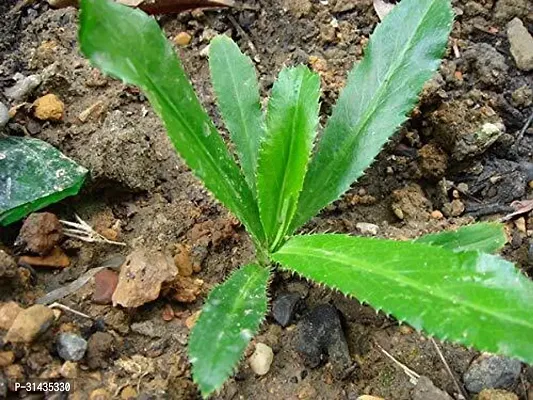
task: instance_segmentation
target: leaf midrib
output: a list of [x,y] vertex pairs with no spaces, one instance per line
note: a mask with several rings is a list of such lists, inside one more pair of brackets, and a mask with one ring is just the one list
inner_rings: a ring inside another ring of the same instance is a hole
[[[291,254],[299,256],[303,253],[308,258],[314,255],[318,258],[331,262],[332,260],[348,267],[354,268],[354,260],[339,253],[321,249],[313,248],[309,246],[302,247],[292,244],[290,249],[283,249],[277,253],[282,254]],[[397,274],[395,276],[401,279],[394,279],[389,276],[390,270],[381,272],[371,267],[369,263],[361,259],[357,259],[358,266],[356,268],[364,270],[371,275],[373,274],[383,278],[386,281],[390,281],[394,283],[402,283],[422,293],[426,296],[432,296],[448,302],[450,297],[443,291],[441,295],[440,285],[436,285],[433,294],[422,290],[416,283]],[[510,323],[528,328],[533,330],[533,325],[510,317],[505,314],[502,316],[498,313],[492,312],[484,308],[467,301],[459,301],[460,304],[473,310],[493,317],[496,319],[504,320]],[[297,251],[292,251],[294,249]]]

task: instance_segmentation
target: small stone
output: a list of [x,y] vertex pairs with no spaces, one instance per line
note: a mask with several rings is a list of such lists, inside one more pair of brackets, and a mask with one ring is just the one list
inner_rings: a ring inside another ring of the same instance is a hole
[[0,129],[2,129],[8,122],[10,118],[9,111],[7,107],[1,102],[0,103]]
[[20,251],[25,253],[27,252],[43,256],[49,254],[60,242],[63,237],[62,225],[56,215],[48,212],[33,213],[26,218],[14,243],[15,247]]
[[0,353],[0,368],[4,368],[14,363],[15,358],[15,354],[11,351],[3,351],[1,352]]
[[27,264],[36,267],[63,268],[67,268],[70,264],[70,260],[66,254],[59,247],[55,247],[49,255],[43,256],[23,256],[19,258],[19,264]]
[[517,66],[520,70],[527,71],[533,70],[533,38],[532,36],[519,18],[515,18],[508,24],[507,31],[510,44],[510,49]]
[[116,272],[109,269],[103,269],[96,274],[94,278],[95,280],[95,287],[92,298],[92,301],[97,304],[112,304],[112,299],[113,293],[114,293],[118,283],[119,277]]
[[383,398],[370,395],[364,395],[357,397],[357,399],[355,400],[384,400]]
[[498,389],[485,389],[478,394],[477,400],[519,400],[519,398],[516,394],[502,390]]
[[511,95],[511,102],[514,107],[529,107],[533,102],[533,89],[527,85],[523,85],[514,91]]
[[112,358],[114,357],[116,350],[114,337],[110,334],[106,332],[95,332],[89,339],[87,343],[87,364],[91,370],[92,369],[107,368]]
[[312,8],[312,4],[310,0],[284,0],[283,7],[291,13],[298,18],[308,14]]
[[171,305],[169,304],[165,304],[165,305],[162,312],[162,319],[167,322],[168,322],[174,319],[175,315],[174,311]]
[[0,280],[5,279],[11,279],[15,278],[18,274],[18,268],[16,263],[14,259],[9,254],[2,250],[0,250]]
[[444,216],[445,215],[449,217],[457,217],[461,215],[464,211],[465,210],[465,206],[463,202],[462,201],[458,199],[454,199],[451,203],[447,203],[443,205],[442,209],[443,209]]
[[5,330],[9,330],[11,327],[17,316],[24,309],[18,305],[18,303],[12,301],[5,303],[0,303],[0,329]]
[[301,296],[297,293],[283,293],[277,297],[274,301],[272,305],[272,315],[276,322],[283,327],[288,326],[292,321],[295,313],[297,312],[299,304],[301,304]]
[[127,386],[121,391],[120,396],[120,398],[123,400],[136,400],[138,395],[136,390],[131,386]]
[[190,330],[192,330],[192,329],[196,323],[200,315],[201,311],[202,310],[199,310],[197,311],[188,317],[186,318],[185,323],[186,327]]
[[113,398],[112,397],[109,392],[102,388],[100,388],[91,392],[90,396],[90,400],[110,400]]
[[298,324],[298,338],[296,347],[303,359],[305,364],[312,368],[318,367],[327,355],[329,362],[333,365],[336,376],[340,377],[344,372],[352,363],[346,339],[343,332],[339,314],[336,308],[329,304],[323,304],[317,306],[302,318]]
[[378,234],[379,230],[379,226],[378,226],[374,224],[364,222],[360,222],[356,224],[356,228],[361,234],[374,236]]
[[13,100],[18,102],[22,100],[26,97],[37,87],[41,84],[42,78],[38,75],[31,75],[25,78],[23,75],[15,76],[15,79],[18,78],[14,86],[5,90],[5,95]]
[[507,73],[509,68],[505,61],[505,57],[494,47],[487,43],[482,42],[480,43],[474,43],[465,50],[463,54],[464,58],[472,65],[478,79],[483,83],[487,85],[500,85],[505,82],[508,77]]
[[145,321],[137,322],[132,324],[131,327],[132,331],[152,338],[158,338],[163,337],[166,333],[165,326],[161,323],[157,323],[151,320],[147,320]]
[[48,94],[42,97],[41,97],[34,102],[34,116],[38,119],[45,121],[60,121],[63,119],[64,109],[65,108],[64,104],[56,95],[52,94]]
[[188,247],[182,244],[178,244],[176,247],[176,255],[174,256],[174,260],[179,272],[179,275],[188,277],[193,274],[193,266],[190,259],[189,255],[190,251],[189,251]]
[[93,104],[79,114],[78,117],[79,120],[84,123],[90,119],[90,118],[97,119],[102,115],[105,109],[105,103],[102,101],[97,101],[97,102]]
[[54,315],[51,309],[43,305],[36,304],[20,312],[17,316],[5,337],[5,342],[19,343],[17,342],[29,343],[36,339],[41,334],[45,332],[50,327],[54,320]]
[[438,210],[434,210],[431,214],[431,217],[434,219],[439,220],[443,218],[444,217],[442,212]]
[[57,350],[59,355],[63,360],[68,361],[78,361],[82,359],[86,351],[87,347],[87,341],[81,337],[75,334],[71,333],[63,333],[59,335],[57,346]]
[[525,218],[523,217],[521,217],[514,221],[514,223],[519,232],[526,233],[527,231]]
[[172,288],[177,292],[173,295],[173,299],[179,302],[184,303],[191,303],[195,302],[197,298],[202,292],[204,281],[200,279],[196,279],[189,277],[178,276],[172,284]]
[[250,358],[249,361],[251,369],[258,375],[264,375],[268,373],[272,364],[274,355],[273,351],[270,347],[265,344],[261,343],[257,343],[254,352]]
[[521,365],[520,361],[499,356],[487,354],[484,354],[473,361],[464,375],[464,384],[468,391],[474,393],[478,393],[485,389],[507,389],[513,386],[520,375],[521,369]]
[[174,42],[179,46],[185,46],[189,45],[192,39],[192,36],[187,32],[183,32],[185,31],[178,33],[174,38]]
[[440,389],[436,387],[430,379],[424,376],[420,376],[414,389],[412,395],[412,400],[429,400],[427,399],[436,400],[453,400],[453,398],[447,393]]
[[79,2],[79,0],[47,0],[50,6],[54,8],[62,8],[70,6],[77,6]]
[[72,361],[66,361],[61,367],[60,371],[60,375],[65,378],[69,379],[73,379],[77,377],[78,375],[78,368],[77,363],[76,363]]

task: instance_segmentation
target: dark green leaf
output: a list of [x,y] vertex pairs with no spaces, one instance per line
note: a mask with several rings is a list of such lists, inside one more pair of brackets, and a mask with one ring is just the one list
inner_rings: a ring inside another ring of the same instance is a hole
[[241,220],[248,230],[257,240],[262,241],[264,237],[257,207],[252,193],[240,171],[210,119],[200,104],[176,54],[153,18],[138,10],[105,0],[81,0],[80,39],[82,52],[90,59],[92,63],[103,71],[141,88],[146,94],[155,110],[163,120],[171,140],[175,147],[193,171],[204,183],[209,190]]
[[533,363],[533,282],[524,276],[510,263],[498,257],[478,252],[454,252],[445,248],[403,241],[398,241],[328,234],[330,235],[299,236],[291,238],[272,258],[292,271],[368,303],[375,308],[392,314],[397,318],[440,338],[476,347],[481,350],[506,355]]
[[65,156],[52,146],[38,139],[18,137],[0,137],[0,225],[6,225],[16,221],[33,212],[70,196],[77,194],[81,187],[88,171],[84,168]]
[[267,311],[267,287],[269,276],[269,269],[251,264],[243,267],[232,274],[230,278],[211,292],[197,322],[194,326],[189,341],[189,355],[192,366],[193,379],[198,385],[203,396],[206,397],[220,388],[227,378],[231,376],[247,345],[258,329]]
[[269,244],[271,249],[275,249],[282,240],[287,232],[290,223],[296,211],[299,196],[302,188],[306,170],[318,122],[320,83],[319,77],[303,66],[295,68],[283,69],[274,85],[268,108],[267,121],[267,136],[260,150],[257,175],[258,199],[261,218]]
[[450,0],[402,0],[375,30],[366,49],[364,58],[349,75],[346,88],[342,92],[326,127],[308,171],[296,214],[291,227],[293,231],[307,221],[324,207],[341,196],[372,162],[388,139],[406,119],[406,115],[413,109],[424,84],[437,69],[445,48],[453,20]]
[[255,194],[256,188],[256,170],[259,147],[265,131],[263,115],[261,109],[257,78],[254,66],[250,58],[244,55],[233,41],[226,36],[218,36],[211,41],[209,48],[209,62],[212,80],[220,110],[235,146],[240,159],[242,169],[249,185]]
[[443,247],[455,251],[466,251],[475,250],[488,253],[494,253],[502,249],[507,241],[504,229],[502,224],[494,223],[480,223],[462,227],[456,230],[424,235],[414,240],[414,242]]

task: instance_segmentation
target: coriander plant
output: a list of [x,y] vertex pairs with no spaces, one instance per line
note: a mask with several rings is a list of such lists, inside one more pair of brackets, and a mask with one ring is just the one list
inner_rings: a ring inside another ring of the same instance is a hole
[[499,250],[506,241],[502,227],[495,224],[472,225],[455,231],[425,236],[413,241],[399,241],[334,234],[296,235],[297,230],[329,204],[339,198],[363,173],[415,105],[423,85],[437,69],[446,46],[453,19],[450,0],[402,0],[376,29],[366,49],[364,59],[355,66],[321,135],[317,140],[320,88],[320,78],[304,66],[282,69],[274,86],[266,112],[262,113],[256,74],[251,60],[227,37],[219,36],[210,43],[209,62],[214,88],[222,116],[236,148],[237,163],[198,100],[177,56],[154,19],[137,10],[104,0],[82,0],[80,38],[82,52],[101,70],[142,89],[165,124],[171,141],[191,169],[220,202],[240,219],[256,245],[257,261],[239,269],[212,291],[190,336],[189,352],[194,380],[205,398],[220,388],[236,367],[249,341],[258,330],[267,312],[267,287],[274,267],[288,270],[365,302],[430,335],[471,346],[533,362],[533,283],[508,262],[489,253]]

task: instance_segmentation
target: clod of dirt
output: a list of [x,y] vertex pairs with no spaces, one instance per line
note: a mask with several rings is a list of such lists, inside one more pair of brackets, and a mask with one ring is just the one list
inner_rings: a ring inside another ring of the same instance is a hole
[[283,4],[283,8],[288,10],[292,14],[298,18],[300,18],[305,15],[306,15],[311,11],[312,7],[310,0],[284,0]]
[[184,303],[193,303],[202,292],[204,281],[200,279],[197,279],[189,277],[178,276],[171,284],[170,286],[175,293],[172,296],[176,301]]
[[5,330],[9,330],[11,327],[17,316],[23,309],[19,304],[13,301],[5,303],[0,303],[0,329]]
[[417,221],[429,219],[431,210],[431,202],[426,197],[421,187],[416,184],[411,184],[401,189],[395,190],[392,194],[393,202],[391,206],[393,211],[398,218],[404,220],[412,220]]
[[514,91],[511,95],[511,102],[514,107],[521,108],[529,107],[533,102],[533,89],[527,85],[523,85]]
[[469,99],[465,100],[460,99],[445,103],[436,111],[431,116],[434,127],[434,137],[443,147],[449,151],[455,160],[461,161],[469,157],[477,156],[485,152],[505,131],[505,127],[502,120],[494,110],[488,106],[473,108]]
[[418,380],[416,385],[412,393],[412,400],[429,400],[427,399],[436,400],[453,400],[453,398],[447,393],[440,389],[436,387],[430,379],[422,375]]
[[78,377],[78,367],[76,362],[68,361],[66,361],[61,367],[60,371],[59,372],[61,376],[67,379],[74,379]]
[[502,390],[496,389],[485,389],[478,394],[477,400],[519,400],[519,398],[516,394]]
[[106,390],[102,388],[100,388],[92,391],[89,398],[91,400],[111,400],[112,398],[111,394]]
[[67,268],[70,264],[70,260],[66,254],[59,247],[55,247],[50,254],[43,256],[24,256],[20,257],[18,261],[20,265],[27,264],[36,267],[64,268]]
[[176,246],[176,255],[174,256],[174,260],[180,276],[188,277],[192,275],[194,271],[193,270],[193,266],[190,259],[189,254],[189,250],[187,246],[180,244]]
[[285,327],[289,325],[302,304],[301,297],[298,293],[282,293],[273,301],[272,308],[272,315],[276,322],[283,327]]
[[442,207],[442,211],[445,216],[450,217],[457,217],[461,215],[462,215],[465,210],[465,206],[463,202],[459,199],[455,199],[448,203],[445,203]]
[[250,356],[249,362],[250,366],[254,373],[261,376],[267,374],[269,371],[274,357],[273,350],[267,345],[263,343],[257,343],[255,349],[254,353]]
[[15,319],[5,337],[5,342],[18,343],[30,343],[47,330],[52,324],[55,318],[52,310],[45,306],[37,304],[30,307],[20,312]]
[[527,16],[530,11],[530,0],[498,0],[496,3],[494,17],[496,21],[503,23],[509,22],[512,18],[517,17],[521,18]]
[[47,212],[41,213],[34,213],[28,216],[24,222],[17,238],[14,244],[18,251],[25,253],[27,252],[40,255],[45,255],[50,253],[54,247],[58,245],[63,236],[63,231],[62,226],[59,220],[54,214]]
[[137,249],[128,256],[120,272],[118,284],[112,297],[113,305],[119,304],[124,307],[130,307],[135,308],[158,298],[163,283],[172,281],[177,275],[178,271],[171,257],[161,253],[150,253],[144,249]]
[[42,97],[41,97],[35,101],[33,105],[34,109],[34,115],[37,119],[45,121],[61,121],[63,118],[65,108],[64,104],[56,95],[52,94],[48,94]]
[[504,83],[507,78],[507,73],[509,68],[505,61],[505,57],[489,44],[487,43],[474,43],[472,46],[468,47],[464,53],[464,58],[472,66],[478,80],[487,86],[498,87]]
[[191,33],[190,35],[189,33],[184,31],[179,33],[175,36],[173,40],[176,45],[181,46],[185,46],[189,45],[192,39]]
[[352,363],[348,347],[341,324],[338,310],[334,306],[327,304],[323,304],[316,307],[302,318],[298,325],[298,333],[297,350],[303,358],[305,364],[312,368],[318,367],[327,356],[329,361],[334,366],[334,371],[337,377],[341,377],[346,370]]
[[15,84],[15,85],[5,90],[5,95],[13,100],[17,102],[22,100],[26,97],[36,88],[41,84],[42,80],[41,76],[37,75],[31,75],[27,77],[20,74],[16,74],[14,78],[18,81]]
[[533,38],[521,20],[515,17],[508,25],[507,30],[508,38],[511,46],[510,50],[518,68],[524,71],[529,71],[533,70]]
[[7,107],[1,102],[0,103],[0,129],[2,129],[8,122],[10,118],[9,111]]
[[57,351],[59,355],[63,360],[68,361],[78,361],[82,359],[85,354],[87,347],[87,341],[78,335],[71,333],[63,333],[59,335],[57,342]]
[[0,280],[2,283],[4,279],[12,279],[16,277],[18,273],[18,268],[16,263],[12,257],[4,251],[0,249]]
[[418,152],[419,161],[418,161],[422,173],[425,178],[435,180],[441,179],[445,174],[448,167],[448,155],[437,145],[433,143],[430,143],[423,146]]
[[12,364],[13,364],[14,360],[15,360],[15,356],[14,352],[10,351],[3,351],[1,352],[0,353],[0,368],[4,368]]
[[95,332],[89,339],[87,345],[87,364],[90,369],[106,368],[111,360],[115,356],[116,350],[116,345],[114,337],[110,334],[105,332]]
[[506,357],[487,354],[484,354],[473,361],[464,375],[463,379],[466,389],[472,393],[478,393],[485,389],[509,389],[516,383],[521,371],[521,364],[518,360],[506,358]]
[[94,277],[95,281],[95,286],[92,298],[92,301],[97,304],[112,304],[112,296],[115,291],[118,284],[119,278],[118,274],[116,272],[109,269],[105,269],[98,272]]

